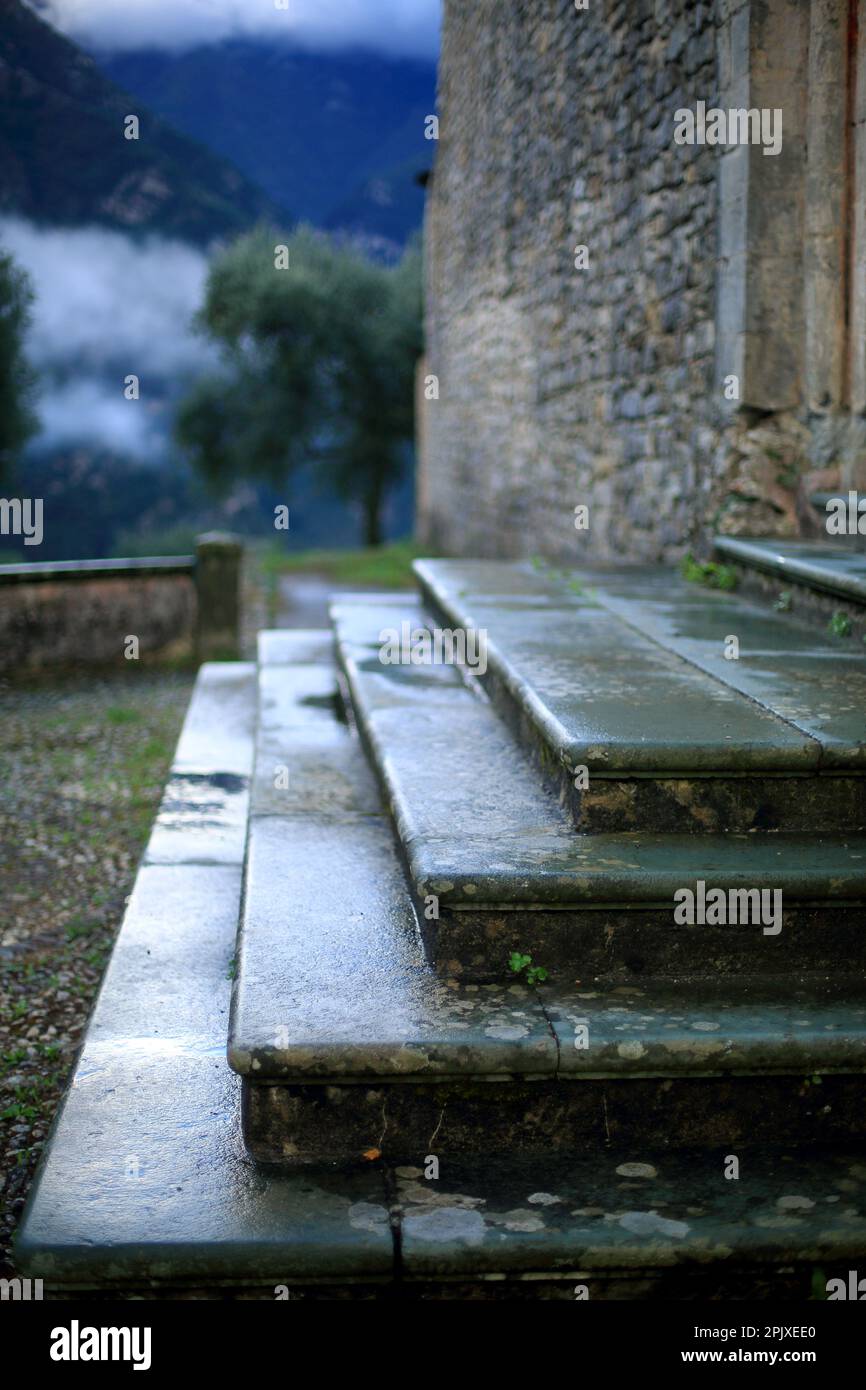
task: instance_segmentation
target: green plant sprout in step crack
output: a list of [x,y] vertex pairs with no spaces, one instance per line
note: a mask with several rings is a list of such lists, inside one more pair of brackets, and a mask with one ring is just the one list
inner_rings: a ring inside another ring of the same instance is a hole
[[530,987],[545,981],[548,977],[548,971],[543,966],[532,966],[532,955],[513,952],[509,959],[509,968],[513,973],[518,974],[525,972],[525,981]]
[[686,581],[701,584],[707,587],[727,591],[735,590],[738,582],[736,573],[732,567],[715,562],[698,562],[690,551],[681,562],[681,574]]
[[828,630],[831,635],[835,637],[842,638],[848,637],[851,633],[852,627],[851,619],[842,610],[837,610],[833,614],[828,624]]

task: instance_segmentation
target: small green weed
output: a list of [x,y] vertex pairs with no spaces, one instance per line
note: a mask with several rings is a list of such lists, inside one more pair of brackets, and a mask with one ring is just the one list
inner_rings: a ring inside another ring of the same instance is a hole
[[848,615],[838,609],[832,616],[828,624],[828,631],[833,637],[844,638],[850,636],[852,628],[851,620]]
[[548,972],[543,966],[532,966],[532,955],[513,952],[509,959],[509,968],[513,973],[518,974],[525,972],[525,980],[528,985],[533,986],[544,981],[548,978]]
[[698,562],[690,552],[681,562],[681,572],[685,580],[711,588],[729,591],[736,588],[738,581],[735,571],[729,566],[714,562]]

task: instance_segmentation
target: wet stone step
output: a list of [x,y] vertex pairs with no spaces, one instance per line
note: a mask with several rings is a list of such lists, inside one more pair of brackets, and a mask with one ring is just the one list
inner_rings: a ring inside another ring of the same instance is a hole
[[[822,1141],[813,1149],[776,1148],[755,1156],[743,1136],[738,1181],[730,1181],[730,1135],[761,1124],[758,1091],[715,1095],[721,1109],[744,1106],[741,1128],[722,1114],[723,1149],[654,1147],[606,1102],[611,1148],[518,1155],[458,1150],[459,1124],[470,1125],[470,1111],[446,1117],[439,1132],[447,1146],[435,1178],[429,1165],[377,1159],[287,1167],[254,1162],[243,1144],[239,1094],[248,1084],[226,1066],[225,1043],[241,886],[241,856],[228,818],[218,857],[202,863],[199,826],[161,826],[138,875],[74,1072],[25,1211],[14,1255],[20,1274],[44,1280],[46,1296],[230,1296],[274,1298],[278,1285],[305,1297],[397,1294],[407,1297],[574,1297],[578,1277],[591,1298],[727,1296],[807,1297],[817,1263],[826,1277],[845,1274],[863,1244],[864,1148],[826,1148],[856,1072],[857,1006],[833,988],[771,999],[765,992],[741,997],[709,1079],[719,1086],[778,1084],[781,1122]],[[356,896],[338,864],[321,942],[288,893],[281,896],[283,965],[254,962],[266,981],[277,982],[279,1039],[312,1086],[324,1086],[335,1060],[342,1071],[334,1093],[348,1092],[347,1068],[359,1079],[350,1094],[367,1106],[383,1061],[424,1078],[400,1091],[422,1098],[405,1122],[409,1136],[424,1126],[427,1154],[440,1138],[426,1123],[424,1089],[467,1079],[459,1035],[482,1033],[482,1071],[503,1068],[518,1082],[487,1083],[497,1098],[489,1132],[504,1135],[533,1087],[554,1087],[584,1014],[600,1063],[622,1067],[622,1085],[665,1084],[640,1072],[639,1043],[655,1066],[669,1021],[681,1027],[690,1010],[644,995],[529,990],[519,983],[498,991],[436,980],[424,964],[413,922],[395,891],[391,921],[376,917],[366,896],[377,867]],[[328,795],[315,812],[334,834],[379,831],[393,858],[385,817],[374,809],[357,741],[339,720],[322,675],[328,638],[273,642],[273,663],[296,668],[291,701],[272,690],[260,702],[281,756],[311,742],[342,750],[353,767],[341,783],[338,760],[328,768]],[[186,785],[185,812],[220,818],[209,787],[252,774],[255,682],[249,666],[203,667],[172,773]],[[797,1069],[813,1053],[828,1068],[818,1087],[787,1073],[753,1077],[724,1067],[759,1053],[758,1020],[777,1005],[788,1011],[775,1024]],[[310,814],[309,766],[282,816],[270,805],[253,820],[283,827],[283,850]],[[689,1029],[707,1065],[722,998],[705,995]],[[690,1074],[683,1048],[674,1081],[699,1087],[708,1077]],[[259,762],[252,793],[276,794],[266,775],[268,753]],[[526,1139],[555,1116],[541,1100],[539,1120],[523,1119]],[[713,1120],[695,1091],[693,1134]],[[384,1050],[363,1027],[377,1009]],[[421,1047],[411,1044],[418,1017],[426,1020]],[[319,863],[309,856],[307,884]]]
[[[757,665],[751,685],[738,688],[736,662],[723,660],[725,632],[718,641],[718,662],[704,665],[625,608],[613,588],[619,576],[601,572],[567,578],[542,576],[525,565],[475,561],[418,561],[415,567],[425,604],[439,625],[485,633],[486,670],[477,674],[504,719],[583,832],[652,829],[667,832],[843,830],[866,826],[866,786],[862,723],[850,709],[861,693],[862,669],[829,660],[836,654],[807,633],[798,642],[787,635],[787,673],[796,678],[796,695],[773,702],[770,681],[762,681]],[[838,682],[837,715],[821,687],[821,672]],[[648,573],[640,571],[623,580],[639,596]],[[665,571],[656,581],[667,595],[679,582]],[[694,588],[682,586],[685,601],[695,601]],[[794,699],[800,719],[788,717]],[[703,636],[717,641],[714,626]]]
[[[403,1277],[406,1281],[455,1280],[473,1281],[492,1276],[533,1279],[541,1269],[567,1280],[571,1298],[630,1297],[666,1296],[773,1296],[826,1297],[826,1279],[845,1276],[845,1261],[860,1262],[866,1238],[866,1164],[862,1148],[827,1152],[742,1149],[741,1153],[658,1153],[640,1145],[624,1152],[520,1163],[490,1153],[486,1160],[446,1165],[438,1181],[427,1181],[419,1165],[397,1169],[395,1209],[399,1221]],[[738,1158],[738,1177],[732,1177],[731,1157]]]
[[[358,1165],[373,1154],[392,1162],[422,1162],[431,1152],[442,1161],[472,1153],[575,1154],[644,1142],[656,1148],[721,1145],[837,1142],[866,1134],[864,1106],[866,1059],[866,1006],[862,997],[816,1000],[818,989],[800,990],[801,998],[777,998],[748,989],[715,998],[649,981],[643,990],[574,991],[569,995],[544,987],[537,997],[558,1047],[554,1073],[527,1076],[498,1069],[509,1064],[505,1049],[498,1057],[475,1031],[480,1018],[470,988],[455,986],[452,1003],[455,1021],[464,1003],[466,1068],[463,1076],[431,1068],[429,1055],[416,1052],[416,1069],[373,1075],[383,1056],[371,1018],[367,1043],[359,1036],[356,1048],[367,1055],[368,1077],[359,1081],[357,1063],[349,1077],[309,1082],[315,1071],[288,1044],[282,1055],[266,1054],[259,1071],[245,1074],[244,1131],[247,1147],[258,1159],[292,1165],[325,1160]],[[532,1047],[531,1011],[519,986],[501,1012],[496,1030]],[[282,1065],[293,1080],[255,1081],[256,1075],[277,1073]]]
[[[492,708],[463,685],[453,668],[382,664],[377,653],[387,611],[359,601],[333,610],[338,655],[358,724],[393,819],[428,958],[441,974],[469,979],[499,979],[513,952],[527,953],[553,973],[572,969],[625,981],[641,975],[783,974],[805,970],[856,972],[863,962],[866,891],[866,838],[855,835],[787,834],[579,834],[538,779]],[[707,911],[707,892],[724,901]],[[411,623],[421,622],[421,614],[409,609]]]
[[713,542],[720,558],[732,564],[760,570],[775,577],[783,591],[791,583],[803,585],[861,605],[866,605],[866,551],[854,548],[839,538],[835,544],[829,541],[757,539],[720,536]]
[[[24,1276],[44,1280],[46,1296],[143,1290],[147,1295],[252,1288],[273,1299],[276,1285],[329,1283],[376,1287],[394,1278],[394,1252],[385,1176],[380,1166],[339,1173],[319,1167],[298,1173],[266,1172],[252,1163],[242,1143],[239,1081],[226,1066],[225,1046],[241,885],[242,843],[234,863],[222,838],[219,862],[201,862],[200,828],[158,824],[129,903],[78,1059],[18,1231],[15,1264]],[[226,777],[250,778],[256,703],[254,668],[235,663],[204,666],[199,674],[172,771],[176,778],[192,777],[185,793],[190,807],[199,793],[202,819],[214,814],[209,786]]]
[[611,1146],[646,1145],[659,1149],[752,1143],[837,1144],[855,1140],[866,1144],[863,1076],[814,1073],[797,1077],[780,1074],[612,1078],[537,1080],[483,1078],[431,1083],[328,1084],[245,1083],[243,1087],[243,1129],[245,1146],[255,1159],[292,1168],[323,1163],[344,1164],[350,1172],[381,1156],[391,1162],[423,1164],[431,1153],[440,1160],[501,1152],[542,1157],[607,1151]]
[[[333,667],[305,662],[293,668],[262,666],[260,727],[229,1043],[229,1063],[243,1078],[243,1135],[249,1151],[262,1162],[309,1164],[324,1160],[361,1165],[382,1154],[392,1161],[416,1161],[434,1134],[446,1153],[472,1152],[493,1136],[513,1150],[541,1153],[559,1131],[565,1144],[624,1142],[645,1130],[661,1147],[678,1131],[697,1144],[724,1143],[751,1131],[769,1139],[783,1116],[786,1134],[814,1143],[859,1129],[866,1039],[863,1002],[839,979],[793,976],[789,950],[768,957],[784,980],[727,979],[723,986],[651,979],[623,988],[594,979],[611,974],[610,919],[602,907],[590,913],[598,971],[587,956],[538,989],[509,973],[507,949],[495,960],[498,983],[475,983],[468,973],[435,974],[428,965],[390,826],[356,734],[338,718],[326,697],[336,680]],[[526,895],[527,917],[512,911],[501,917],[532,920],[532,896],[540,887],[515,874],[512,893]],[[457,683],[458,706],[495,718]],[[275,789],[271,773],[280,765],[290,768],[289,786]],[[549,962],[554,942],[539,936],[539,963]],[[712,979],[717,971],[699,952],[700,969]],[[459,743],[459,721],[448,718],[452,739]],[[426,745],[411,735],[416,760]]]
[[[600,603],[633,628],[801,731],[820,744],[819,784],[834,795],[841,795],[844,808],[852,816],[851,827],[860,824],[866,775],[866,654],[834,642],[789,619],[782,618],[738,596],[706,590],[674,579],[666,572],[644,572],[637,575],[600,576],[593,592]],[[802,784],[802,800],[817,827],[828,824],[820,815],[824,802],[812,803],[812,782]],[[731,637],[736,638],[737,659],[727,659],[724,653]],[[845,787],[854,787],[858,796],[853,802]]]

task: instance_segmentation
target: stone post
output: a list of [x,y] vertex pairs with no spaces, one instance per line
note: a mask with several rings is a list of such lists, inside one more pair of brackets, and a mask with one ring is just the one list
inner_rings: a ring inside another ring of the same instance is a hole
[[239,654],[240,632],[240,580],[243,546],[231,534],[212,532],[197,537],[195,575],[197,599],[197,611],[195,641],[196,658],[198,662],[213,660],[236,660]]

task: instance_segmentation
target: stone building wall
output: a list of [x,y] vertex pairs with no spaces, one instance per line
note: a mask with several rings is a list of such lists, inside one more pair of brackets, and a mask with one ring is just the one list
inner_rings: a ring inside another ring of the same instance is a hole
[[[585,11],[565,0],[445,0],[439,98],[440,131],[427,208],[427,376],[438,379],[425,394],[419,437],[419,534],[431,547],[477,555],[654,559],[705,548],[711,532],[789,535],[816,524],[807,500],[815,486],[849,479],[859,466],[860,442],[838,329],[849,267],[842,197],[850,127],[847,0],[588,0]],[[769,158],[759,149],[675,144],[675,111],[715,105],[784,105],[784,150]],[[589,530],[575,531],[574,507],[589,505]],[[738,375],[740,400],[725,400],[725,379]],[[576,247],[587,247],[588,266],[575,268]]]

